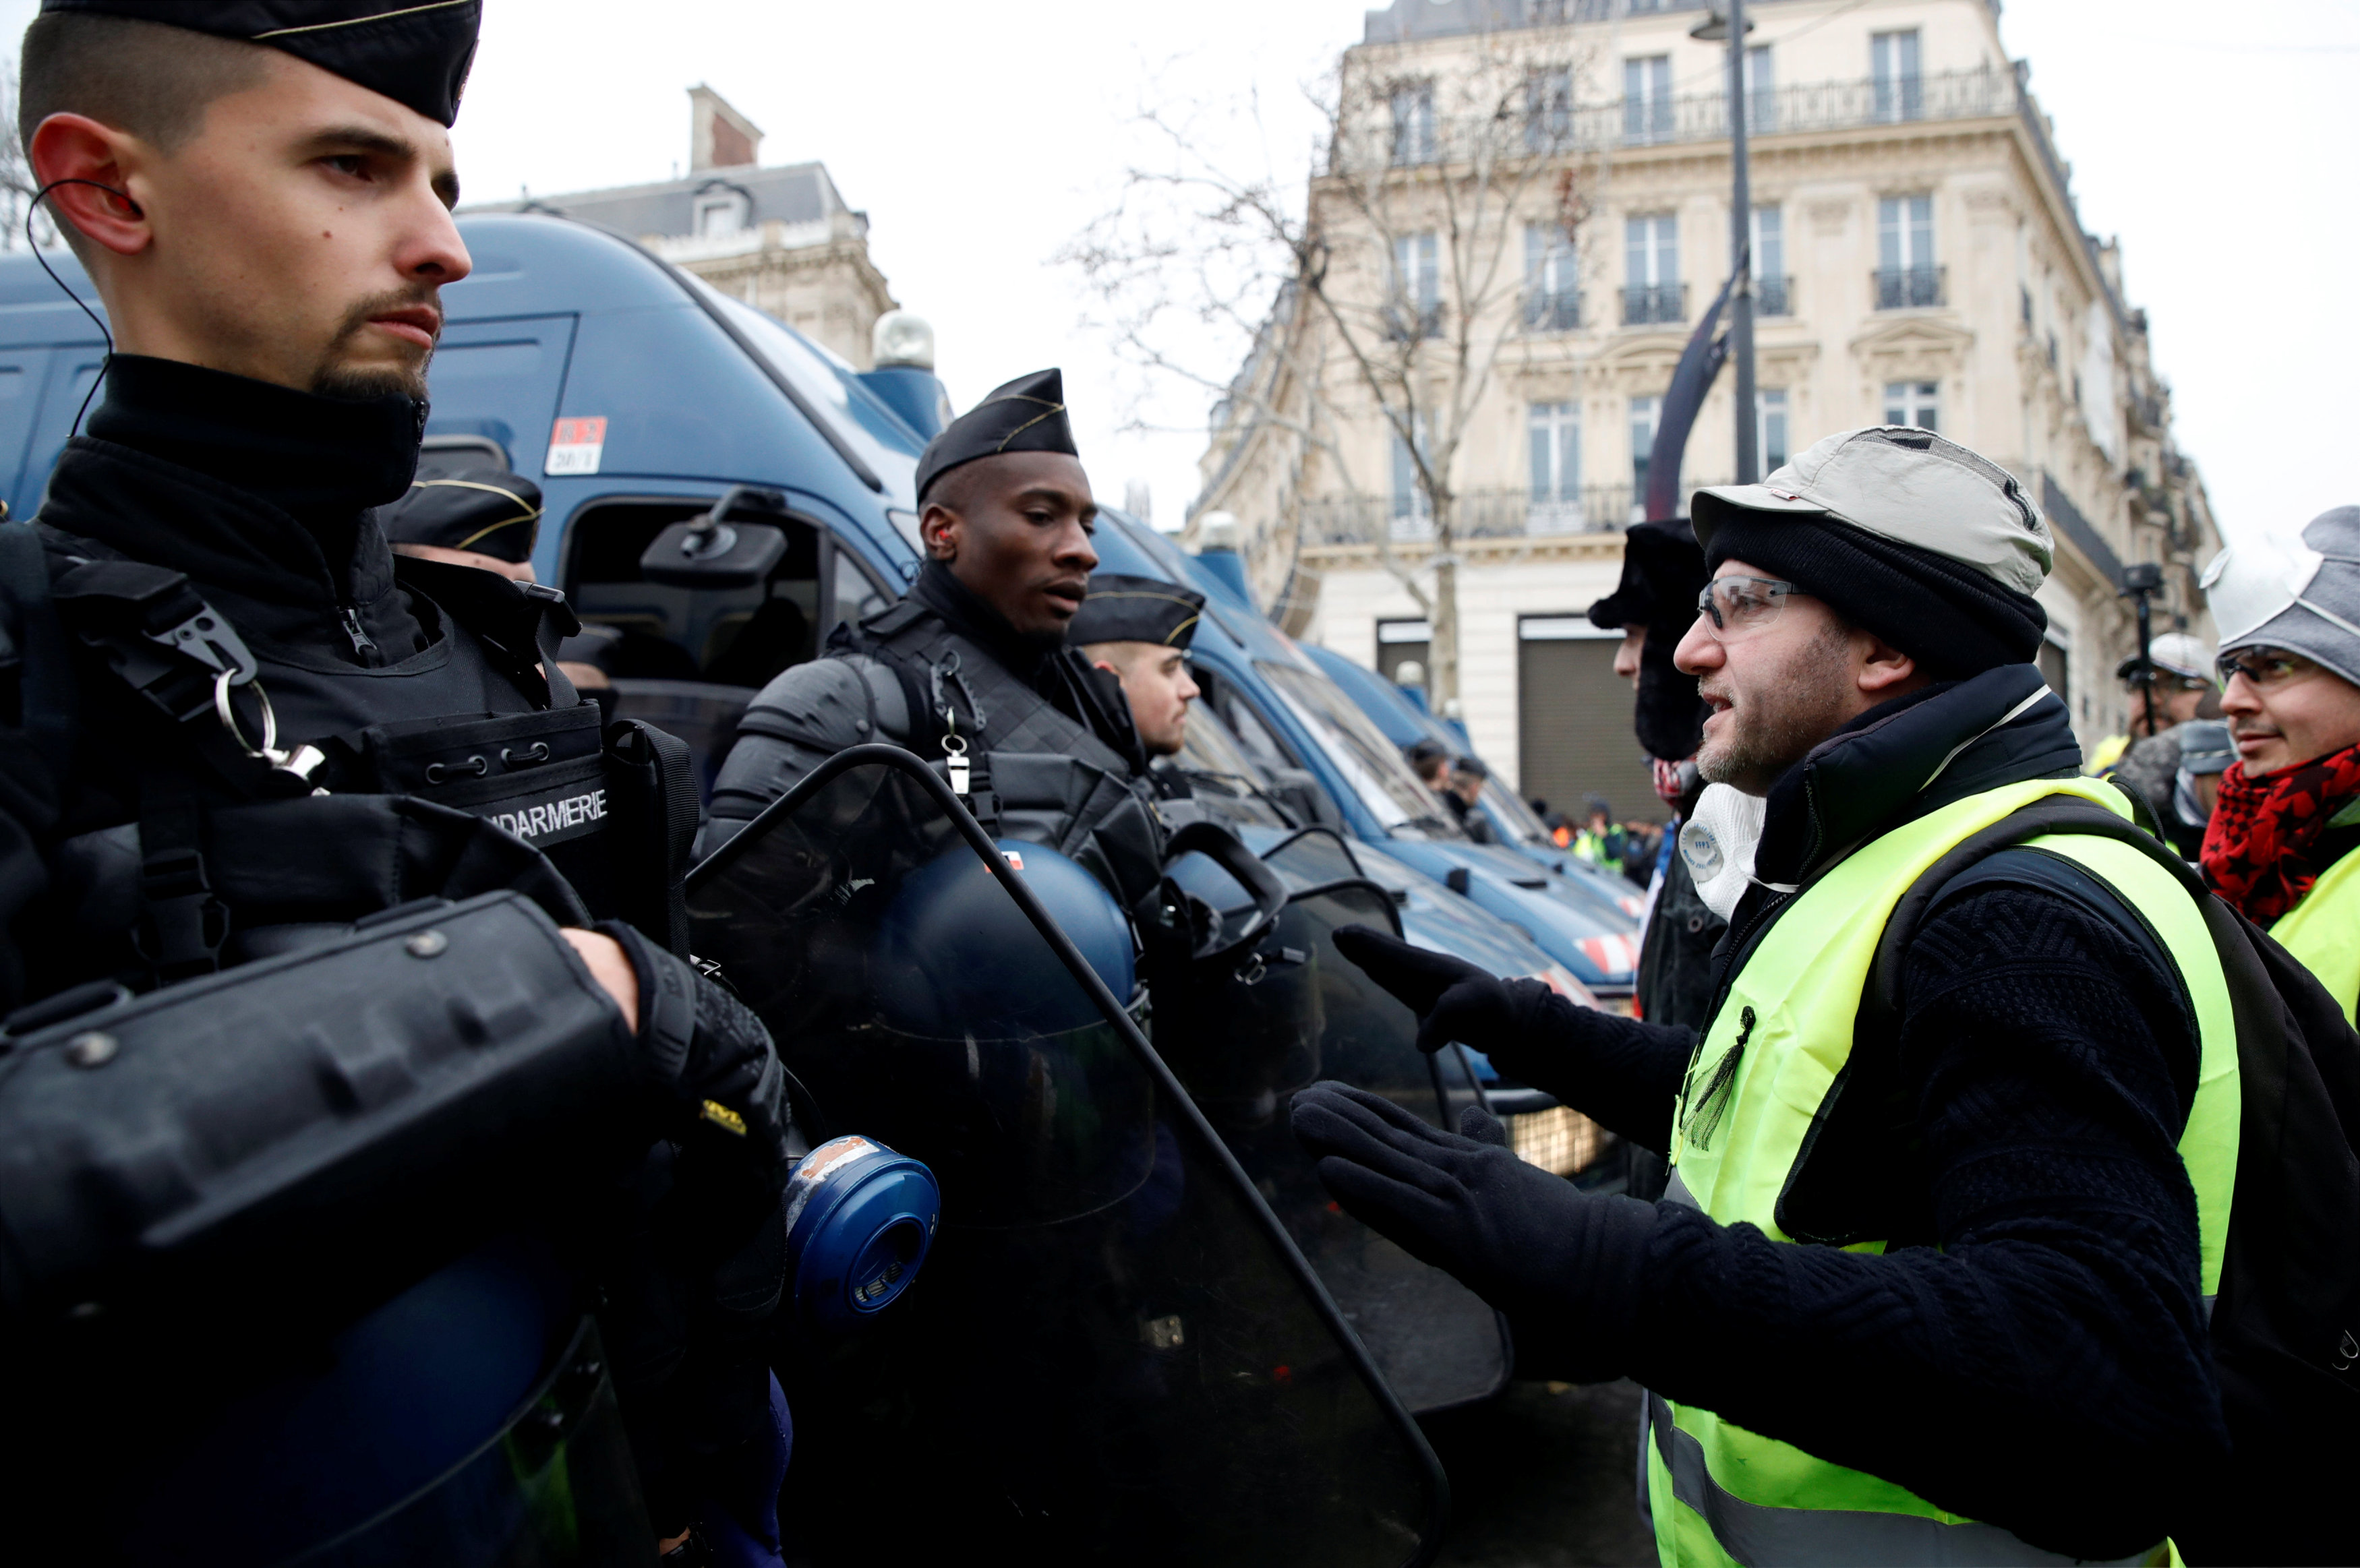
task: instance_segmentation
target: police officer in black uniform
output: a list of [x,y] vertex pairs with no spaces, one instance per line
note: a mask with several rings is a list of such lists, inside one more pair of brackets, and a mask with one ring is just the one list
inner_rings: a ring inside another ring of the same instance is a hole
[[544,508],[540,489],[532,481],[497,466],[472,465],[452,474],[414,479],[405,495],[377,512],[377,523],[395,554],[486,570],[524,583],[537,581],[531,561]]
[[[0,1369],[10,1393],[0,1472],[27,1560],[275,1562],[340,1538],[370,1560],[495,1561],[531,1536],[560,1560],[636,1560],[717,1506],[698,1488],[780,1430],[767,1374],[747,1343],[779,1290],[775,1204],[791,1138],[778,1061],[759,1023],[684,961],[676,877],[694,825],[683,746],[641,726],[602,727],[549,657],[574,620],[556,593],[468,565],[394,556],[370,512],[411,485],[442,287],[466,276],[447,136],[476,39],[478,0],[237,0],[166,7],[124,0],[45,0],[23,49],[20,125],[34,172],[109,311],[115,348],[86,432],[67,443],[37,521],[0,534]],[[737,1500],[753,1535],[776,1534],[759,1497]],[[609,1430],[618,1388],[628,1448]]]
[[1134,914],[1158,895],[1163,843],[1144,754],[1119,681],[1068,646],[1069,627],[1085,601],[1098,557],[1090,543],[1097,510],[1074,441],[1055,368],[1011,380],[944,430],[922,453],[916,478],[925,562],[904,599],[856,626],[838,626],[824,658],[783,671],[753,700],[717,776],[702,850],[709,853],[829,757],[858,744],[890,741],[935,763],[988,830],[1056,848],[1086,866]]
[[[1177,756],[1184,749],[1189,705],[1201,694],[1189,669],[1188,653],[1206,603],[1204,594],[1178,584],[1131,574],[1099,572],[1090,577],[1087,599],[1068,627],[1068,640],[1094,668],[1113,676],[1120,682],[1142,752],[1151,759]],[[1151,776],[1160,793],[1167,797],[1188,795],[1185,776],[1167,769],[1155,769]]]

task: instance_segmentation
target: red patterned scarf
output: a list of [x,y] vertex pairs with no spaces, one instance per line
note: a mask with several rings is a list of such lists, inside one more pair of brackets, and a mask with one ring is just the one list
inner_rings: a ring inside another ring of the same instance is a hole
[[2256,779],[2234,765],[2222,775],[2218,799],[2201,849],[2201,866],[2207,883],[2223,898],[2265,929],[2301,900],[2326,867],[2314,858],[2319,841],[2333,818],[2360,792],[2360,744]]

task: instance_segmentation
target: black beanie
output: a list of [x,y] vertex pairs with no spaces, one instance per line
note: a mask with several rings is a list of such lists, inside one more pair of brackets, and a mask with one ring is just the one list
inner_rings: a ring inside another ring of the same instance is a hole
[[1829,517],[1753,512],[1733,506],[1721,513],[1707,552],[1710,570],[1732,558],[1788,582],[1910,657],[1934,680],[1961,679],[2002,666],[2036,660],[2047,625],[2046,614],[2035,598],[2004,586],[1976,568]]

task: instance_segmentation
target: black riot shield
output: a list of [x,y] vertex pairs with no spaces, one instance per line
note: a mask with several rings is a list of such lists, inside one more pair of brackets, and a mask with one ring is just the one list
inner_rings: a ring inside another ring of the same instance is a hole
[[1323,1279],[1396,1394],[1411,1410],[1426,1411],[1485,1399],[1502,1389],[1512,1373],[1513,1349],[1502,1320],[1472,1291],[1343,1213],[1318,1181],[1314,1163],[1290,1133],[1286,1114],[1293,1093],[1319,1078],[1336,1078],[1388,1097],[1426,1120],[1453,1127],[1465,1092],[1454,1095],[1437,1059],[1415,1050],[1415,1017],[1334,949],[1334,931],[1355,922],[1400,934],[1392,899],[1362,877],[1340,839],[1313,828],[1271,849],[1265,860],[1292,894],[1273,928],[1241,953],[1154,979],[1153,1041]]
[[[797,1445],[781,1515],[785,1534],[816,1563],[966,1562],[1388,1565],[1426,1563],[1437,1547],[1448,1487],[1434,1455],[1275,1218],[1115,996],[937,777],[900,749],[870,745],[826,762],[692,875],[688,896],[694,952],[714,963],[773,1030],[815,1138],[858,1130],[930,1164],[942,1187],[944,1221],[920,1279],[870,1329],[850,1338],[785,1329],[774,1354],[794,1412]],[[989,958],[961,931],[989,930]]]

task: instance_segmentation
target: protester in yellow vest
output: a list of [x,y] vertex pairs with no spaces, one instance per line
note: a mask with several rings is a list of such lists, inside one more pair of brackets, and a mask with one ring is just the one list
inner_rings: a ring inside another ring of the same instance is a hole
[[2353,1019],[2360,996],[2360,856],[2351,853],[2360,845],[2360,506],[2344,506],[2316,517],[2296,539],[2263,537],[2223,551],[2207,569],[2203,586],[2222,638],[2223,705],[2240,761],[2223,777],[2199,857],[2207,881],[2221,896],[2265,928],[2314,973]]
[[1336,943],[1422,1015],[1421,1045],[1459,1040],[1673,1163],[1662,1203],[1587,1193],[1512,1156],[1494,1119],[1473,1110],[1454,1137],[1382,1098],[1328,1083],[1297,1096],[1292,1123],[1342,1206],[1475,1289],[1509,1317],[1523,1376],[1642,1381],[1649,1390],[1644,1497],[1665,1563],[2160,1562],[2179,1508],[2228,1451],[2205,1325],[2226,1232],[2239,1130],[2234,1026],[2222,970],[2195,901],[2168,870],[2133,846],[2090,833],[2054,835],[1975,861],[1904,920],[1891,964],[1871,969],[1899,901],[1944,855],[2028,804],[2061,794],[2129,814],[2114,786],[2084,778],[2068,713],[2037,670],[2051,536],[2016,478],[1928,431],[1885,427],[1830,436],[1760,485],[1699,492],[1691,510],[1713,577],[1677,657],[1711,709],[1697,763],[1712,786],[1681,841],[1701,894],[1730,915],[1710,1020],[1699,1032],[1618,1018],[1365,931]]

